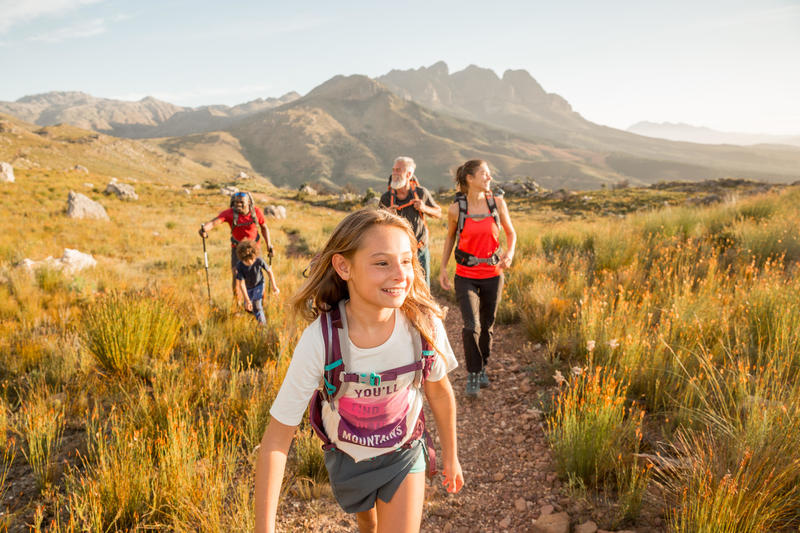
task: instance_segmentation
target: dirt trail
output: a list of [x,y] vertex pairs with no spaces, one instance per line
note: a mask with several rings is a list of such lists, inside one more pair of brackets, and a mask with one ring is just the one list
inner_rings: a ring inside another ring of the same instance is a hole
[[[538,410],[534,409],[541,391],[531,378],[544,370],[541,355],[533,350],[520,325],[496,326],[493,353],[488,369],[491,385],[489,389],[482,389],[477,400],[468,400],[464,394],[466,371],[464,365],[461,336],[462,322],[459,310],[451,308],[444,323],[460,366],[450,374],[458,408],[458,432],[459,456],[465,476],[465,486],[458,495],[448,495],[442,487],[440,474],[427,485],[422,527],[422,532],[513,532],[530,531],[533,520],[539,516],[543,506],[552,505],[556,511],[571,504],[560,496],[560,483],[556,478]],[[338,532],[357,531],[355,520],[341,511],[330,496],[326,495],[317,500],[304,502],[290,496],[284,499],[279,515],[286,531],[305,530]],[[433,420],[432,415],[427,412],[426,419]]]

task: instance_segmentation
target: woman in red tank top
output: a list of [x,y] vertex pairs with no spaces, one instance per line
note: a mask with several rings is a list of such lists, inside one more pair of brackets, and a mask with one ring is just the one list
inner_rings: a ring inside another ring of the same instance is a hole
[[[447,271],[447,265],[454,248],[456,261],[455,290],[464,323],[462,333],[467,371],[466,393],[468,397],[477,397],[480,388],[489,387],[489,381],[486,369],[491,349],[494,321],[504,282],[503,270],[509,267],[513,259],[516,242],[516,234],[510,219],[507,206],[503,198],[491,196],[490,186],[492,178],[488,163],[482,160],[470,160],[459,167],[456,173],[456,180],[459,191],[455,201],[448,210],[448,231],[443,250],[439,280],[443,289],[448,290],[452,288]],[[498,244],[501,226],[506,236],[507,248],[504,252]]]

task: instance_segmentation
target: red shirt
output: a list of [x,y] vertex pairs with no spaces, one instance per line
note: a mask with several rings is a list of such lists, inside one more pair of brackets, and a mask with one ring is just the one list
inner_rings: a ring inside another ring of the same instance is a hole
[[[479,258],[489,258],[499,247],[499,230],[492,216],[488,216],[478,221],[466,217],[460,237],[458,248]],[[466,278],[477,279],[486,279],[498,276],[501,272],[499,265],[491,265],[487,263],[481,263],[471,267],[459,264],[456,265],[456,275]]]
[[233,209],[227,209],[220,213],[217,218],[221,219],[230,225],[233,239],[239,242],[246,239],[256,241],[259,234],[259,225],[265,225],[265,220],[263,212],[256,206],[255,211],[257,220],[257,224],[253,223],[250,212],[244,215],[239,214],[236,227],[234,221],[236,214]]

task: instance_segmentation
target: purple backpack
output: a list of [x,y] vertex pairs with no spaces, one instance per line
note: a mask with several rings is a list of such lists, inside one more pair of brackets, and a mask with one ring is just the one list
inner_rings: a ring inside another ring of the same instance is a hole
[[[347,340],[342,338],[343,328],[340,306],[336,304],[330,311],[321,313],[320,319],[325,349],[325,362],[322,386],[313,395],[309,405],[309,419],[312,427],[317,435],[322,441],[324,450],[335,449],[336,445],[330,439],[324,429],[322,418],[322,401],[333,403],[343,392],[342,384],[349,382],[356,382],[368,384],[372,386],[380,386],[383,382],[394,381],[401,375],[412,372],[416,373],[414,385],[421,388],[430,373],[435,356],[435,352],[429,342],[420,335],[421,343],[421,352],[413,363],[378,373],[366,374],[347,372],[344,366],[341,343]],[[436,472],[435,452],[432,440],[425,428],[424,412],[421,410],[413,431],[403,447],[409,447],[423,435],[426,440],[426,451],[428,467],[428,474],[431,478]]]

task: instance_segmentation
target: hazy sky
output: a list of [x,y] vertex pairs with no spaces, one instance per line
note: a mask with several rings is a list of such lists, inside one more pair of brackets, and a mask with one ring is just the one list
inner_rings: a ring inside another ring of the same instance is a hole
[[584,118],[621,129],[641,120],[684,122],[726,131],[800,134],[800,0],[540,1],[508,1],[428,0],[399,3],[306,1],[299,8],[286,1],[116,0],[0,0],[0,100],[15,100],[25,95],[55,90],[80,90],[103,98],[138,99],[148,94],[180,105],[233,104],[295,90],[303,94],[336,74],[382,75],[392,69],[419,68],[443,59],[454,73],[472,63],[501,73],[508,68],[528,70],[548,92],[560,93]]

